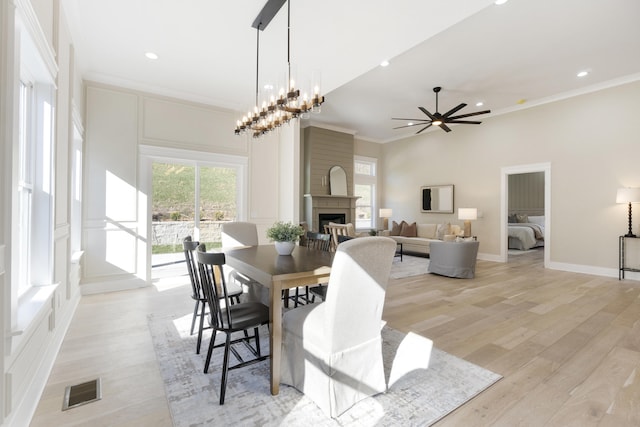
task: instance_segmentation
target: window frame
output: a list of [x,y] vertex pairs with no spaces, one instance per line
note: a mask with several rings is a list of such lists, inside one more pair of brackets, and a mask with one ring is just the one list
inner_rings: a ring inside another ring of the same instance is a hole
[[[236,184],[236,221],[245,221],[247,217],[248,184],[248,158],[243,156],[161,147],[145,145],[139,145],[140,158],[141,184],[140,189],[144,194],[152,195],[152,166],[153,162],[170,163],[177,163],[197,167],[216,167],[233,168],[237,169]],[[151,236],[151,226],[152,204],[151,195],[147,199],[147,210],[145,219],[140,218],[140,223],[147,223],[147,235]],[[152,247],[150,243],[147,247],[148,265],[148,278],[150,275]],[[199,192],[199,181],[196,181],[196,192],[195,203],[197,207],[200,201]],[[194,239],[198,238],[197,233],[194,233]],[[196,222],[195,227],[199,227],[199,222]]]
[[[54,169],[56,83],[57,67],[54,54],[47,44],[40,28],[33,26],[32,11],[19,2],[16,9],[14,30],[17,67],[12,75],[14,115],[12,119],[12,138],[14,142],[12,150],[11,206],[10,271],[10,296],[11,349],[17,349],[38,316],[50,303],[50,299],[58,284],[54,283],[54,202],[55,198]],[[24,95],[22,84],[29,88],[28,95]],[[30,104],[25,107],[25,100]]]
[[[376,158],[356,155],[354,158],[354,195],[355,193],[355,187],[359,185],[370,187],[371,197],[371,203],[370,207],[371,211],[371,218],[368,226],[364,227],[362,225],[358,226],[358,221],[356,218],[356,230],[363,230],[367,229],[372,230],[377,230],[377,218],[375,213],[377,209],[378,189],[378,159]],[[357,173],[357,165],[358,163],[371,165],[372,173],[366,175]],[[358,204],[359,198],[356,202],[356,209],[363,206]]]

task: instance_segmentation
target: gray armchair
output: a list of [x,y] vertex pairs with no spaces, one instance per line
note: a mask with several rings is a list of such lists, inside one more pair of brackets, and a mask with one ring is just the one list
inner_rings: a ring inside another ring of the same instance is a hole
[[473,278],[475,275],[475,269],[479,243],[478,241],[466,241],[462,242],[430,242],[430,260],[428,270],[429,272],[449,277],[464,278]]

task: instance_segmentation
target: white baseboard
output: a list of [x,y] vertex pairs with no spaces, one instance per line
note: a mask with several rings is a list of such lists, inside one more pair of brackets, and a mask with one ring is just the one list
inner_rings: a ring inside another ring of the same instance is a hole
[[140,288],[150,286],[150,284],[144,280],[136,277],[132,278],[127,278],[119,280],[115,280],[112,278],[102,281],[83,283],[80,286],[82,295],[88,295],[102,293],[137,289]]
[[[591,266],[565,263],[551,262],[547,268],[558,270],[576,273],[588,274],[593,275],[607,277],[618,278],[618,269],[616,268],[595,267]],[[633,272],[625,272],[625,279],[630,280],[640,280],[640,274]]]
[[28,427],[35,412],[62,344],[64,338],[73,318],[81,297],[79,291],[68,301],[68,308],[58,324],[50,342],[50,346],[41,353],[43,357],[32,382],[29,386],[25,394],[15,408],[4,421],[2,426]]

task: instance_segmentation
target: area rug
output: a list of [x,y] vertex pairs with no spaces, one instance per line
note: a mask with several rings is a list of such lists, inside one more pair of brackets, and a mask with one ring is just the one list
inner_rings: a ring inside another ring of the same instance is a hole
[[[398,379],[386,393],[365,399],[336,419],[329,418],[308,398],[291,386],[281,385],[279,395],[271,396],[269,389],[269,360],[230,371],[224,405],[219,406],[220,372],[223,349],[215,349],[208,375],[202,373],[209,339],[208,333],[203,340],[203,350],[200,355],[195,355],[196,337],[189,335],[191,314],[178,318],[149,316],[148,323],[164,383],[174,426],[242,425],[248,426],[429,426],[499,380],[501,376],[434,348],[428,369],[417,370]],[[388,379],[390,367],[389,353],[398,347],[405,334],[384,326],[383,332],[385,369]],[[266,327],[260,333],[266,338],[268,332]],[[268,339],[263,339],[264,346],[268,350]]]
[[390,274],[390,278],[395,279],[426,274],[428,273],[429,259],[424,257],[419,257],[404,255],[401,262],[399,257],[394,258]]

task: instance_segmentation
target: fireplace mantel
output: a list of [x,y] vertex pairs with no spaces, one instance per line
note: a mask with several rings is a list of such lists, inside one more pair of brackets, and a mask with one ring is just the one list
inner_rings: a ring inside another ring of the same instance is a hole
[[336,213],[345,214],[346,222],[352,224],[355,220],[355,215],[356,201],[359,197],[355,196],[321,195],[323,194],[305,194],[305,220],[309,226],[309,230],[317,232],[323,232],[323,230],[318,230],[319,226],[319,214],[327,214]]

